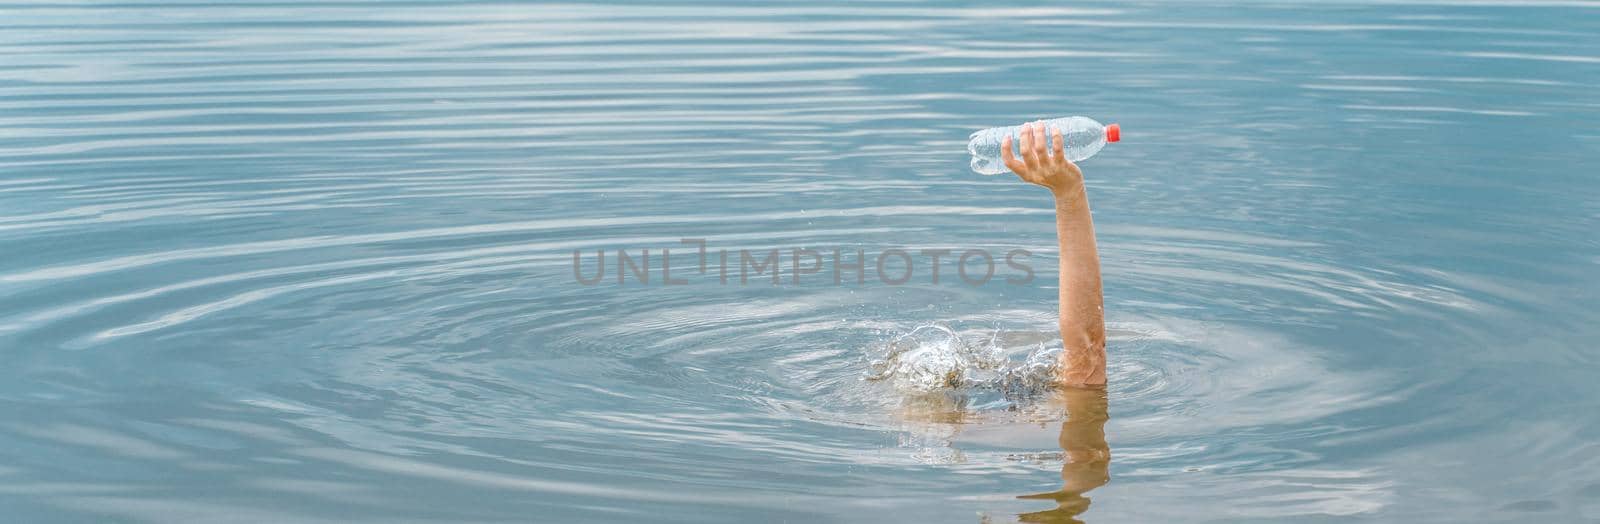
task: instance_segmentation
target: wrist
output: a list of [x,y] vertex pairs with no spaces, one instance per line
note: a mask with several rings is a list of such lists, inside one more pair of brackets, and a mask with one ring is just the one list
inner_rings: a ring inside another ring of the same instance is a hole
[[1048,186],[1053,195],[1057,201],[1062,202],[1072,201],[1082,199],[1085,195],[1086,191],[1082,179],[1056,184]]

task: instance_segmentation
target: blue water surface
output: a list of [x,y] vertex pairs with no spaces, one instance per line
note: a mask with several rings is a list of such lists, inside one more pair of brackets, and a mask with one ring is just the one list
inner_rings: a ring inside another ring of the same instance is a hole
[[[0,2],[0,519],[9,522],[1263,522],[1592,522],[1600,518],[1600,6],[1590,1],[1077,2],[1070,5],[874,2],[607,4],[488,1]],[[1083,164],[1100,240],[1111,341],[1107,400],[947,391],[942,404],[867,377],[870,360],[892,343],[977,345],[1017,357],[1056,342],[1054,209],[1044,189],[968,171],[964,140],[975,129],[1076,113],[1123,125],[1123,139]],[[968,285],[949,254],[936,284],[925,249],[986,250],[999,259],[991,282]],[[878,277],[875,257],[896,248],[912,258],[912,278],[897,286]],[[740,249],[762,257],[777,248],[783,273],[738,277]],[[618,250],[652,256],[648,284],[616,268]],[[818,251],[817,274],[791,271],[795,248]],[[1016,249],[1035,280],[1003,262]],[[719,252],[735,271],[723,283]]]

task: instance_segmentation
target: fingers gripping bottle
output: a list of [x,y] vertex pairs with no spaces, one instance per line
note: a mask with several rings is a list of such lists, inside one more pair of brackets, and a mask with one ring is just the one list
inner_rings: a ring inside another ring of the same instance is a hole
[[[1050,140],[1052,130],[1060,129],[1064,143],[1063,153],[1071,161],[1076,162],[1089,158],[1098,152],[1109,142],[1120,141],[1120,126],[1116,124],[1103,125],[1092,119],[1080,116],[1044,120],[1046,140]],[[972,134],[968,145],[972,169],[980,174],[993,175],[1009,172],[1001,157],[1001,145],[1006,135],[1013,138],[1013,153],[1021,160],[1019,132],[1021,125],[986,129]],[[1054,144],[1047,144],[1046,149],[1051,150]]]

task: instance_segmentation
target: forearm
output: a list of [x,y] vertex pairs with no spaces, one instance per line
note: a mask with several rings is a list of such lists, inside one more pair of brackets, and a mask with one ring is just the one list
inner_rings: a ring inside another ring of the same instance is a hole
[[1055,198],[1057,227],[1060,254],[1059,261],[1059,326],[1063,343],[1059,380],[1066,385],[1105,385],[1105,337],[1101,275],[1092,220],[1085,190],[1081,181],[1066,187],[1051,189]]

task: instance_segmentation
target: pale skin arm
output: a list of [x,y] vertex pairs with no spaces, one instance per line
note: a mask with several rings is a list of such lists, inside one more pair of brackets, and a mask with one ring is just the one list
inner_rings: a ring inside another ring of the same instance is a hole
[[1097,386],[1106,384],[1105,335],[1100,267],[1092,221],[1081,170],[1065,158],[1060,129],[1049,129],[1049,141],[1043,123],[1030,123],[1023,126],[1020,135],[1021,160],[1012,155],[1012,138],[1006,136],[1002,145],[1002,156],[1006,165],[1024,181],[1048,188],[1054,196],[1060,256],[1059,269],[1059,327],[1064,347],[1059,368],[1059,382],[1066,386]]

